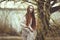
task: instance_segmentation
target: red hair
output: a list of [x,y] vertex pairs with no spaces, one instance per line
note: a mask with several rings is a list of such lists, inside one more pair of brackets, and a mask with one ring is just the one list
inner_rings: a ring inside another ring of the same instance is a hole
[[[34,13],[35,15],[34,11],[34,7],[33,6],[31,5],[29,5],[27,9],[26,20],[26,24],[28,27],[31,21],[32,18],[32,22],[31,27],[34,29],[36,29],[36,22],[35,17]],[[33,7],[32,10],[32,14],[30,11],[30,6],[31,6]]]

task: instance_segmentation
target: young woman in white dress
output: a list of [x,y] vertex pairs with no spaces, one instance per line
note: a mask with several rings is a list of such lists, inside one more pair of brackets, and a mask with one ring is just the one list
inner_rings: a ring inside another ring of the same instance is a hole
[[36,29],[36,21],[35,17],[34,8],[32,5],[29,5],[27,9],[27,12],[25,16],[25,25],[27,25],[23,28],[22,33],[22,39],[25,40],[35,40],[36,34],[37,34]]

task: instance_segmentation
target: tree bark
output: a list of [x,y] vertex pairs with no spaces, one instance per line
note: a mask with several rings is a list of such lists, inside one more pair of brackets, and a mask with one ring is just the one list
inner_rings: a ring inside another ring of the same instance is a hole
[[39,29],[37,31],[37,35],[36,40],[45,40],[45,36],[47,33],[49,28],[49,24],[50,14],[50,1],[48,0],[39,0],[37,1],[38,5],[38,13],[39,11],[38,16],[38,25]]

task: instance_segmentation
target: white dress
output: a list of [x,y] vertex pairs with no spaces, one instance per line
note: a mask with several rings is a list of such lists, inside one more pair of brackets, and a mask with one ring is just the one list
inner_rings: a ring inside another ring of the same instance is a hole
[[[22,30],[22,40],[35,40],[36,34],[37,34],[36,30],[33,30],[31,26],[30,26],[32,22],[31,20],[29,27],[29,28],[24,27]],[[23,24],[26,23],[26,20],[24,16],[24,21],[23,22],[25,23],[21,24],[25,26],[27,25]],[[31,31],[32,29],[33,31],[34,32]],[[31,29],[31,30],[30,31],[30,29]]]

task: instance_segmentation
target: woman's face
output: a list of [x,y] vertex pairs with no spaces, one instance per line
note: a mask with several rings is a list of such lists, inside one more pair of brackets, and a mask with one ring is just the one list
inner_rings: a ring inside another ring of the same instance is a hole
[[32,13],[34,9],[33,10],[33,6],[30,6],[29,11]]

